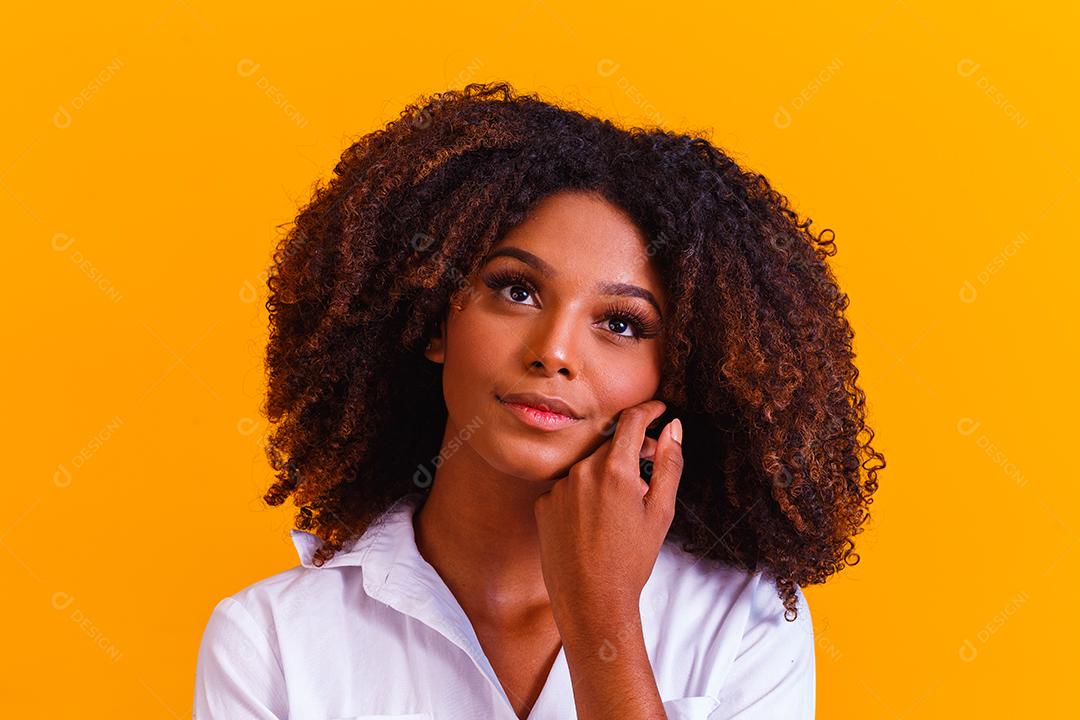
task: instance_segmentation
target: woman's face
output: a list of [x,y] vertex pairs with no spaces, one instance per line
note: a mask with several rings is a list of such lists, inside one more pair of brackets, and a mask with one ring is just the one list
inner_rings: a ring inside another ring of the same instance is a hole
[[[564,477],[571,467],[609,439],[620,411],[655,397],[660,384],[663,355],[663,326],[668,314],[661,279],[652,262],[645,237],[625,212],[595,194],[568,190],[544,197],[524,220],[497,243],[454,307],[425,355],[443,366],[443,388],[449,416],[447,437],[458,434],[497,471],[540,483]],[[499,399],[516,393],[536,393],[563,400],[581,419],[554,430],[533,427]]]

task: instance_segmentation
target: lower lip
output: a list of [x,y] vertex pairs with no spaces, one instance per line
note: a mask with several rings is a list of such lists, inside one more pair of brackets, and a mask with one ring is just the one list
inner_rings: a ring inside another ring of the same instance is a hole
[[558,430],[577,423],[580,419],[557,413],[541,410],[533,407],[516,403],[500,401],[506,408],[526,424],[544,430]]

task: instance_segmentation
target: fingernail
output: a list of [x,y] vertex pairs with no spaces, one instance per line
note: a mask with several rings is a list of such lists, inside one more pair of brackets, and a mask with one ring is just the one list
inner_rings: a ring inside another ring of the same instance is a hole
[[670,432],[671,436],[677,443],[682,444],[682,427],[680,419],[676,418],[671,423],[671,427]]

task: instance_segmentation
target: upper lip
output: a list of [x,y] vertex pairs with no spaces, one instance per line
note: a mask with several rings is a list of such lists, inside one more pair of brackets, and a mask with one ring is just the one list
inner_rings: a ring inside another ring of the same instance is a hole
[[526,405],[539,409],[559,413],[577,419],[581,417],[574,408],[560,398],[551,397],[536,393],[516,393],[499,397],[502,402],[506,402]]

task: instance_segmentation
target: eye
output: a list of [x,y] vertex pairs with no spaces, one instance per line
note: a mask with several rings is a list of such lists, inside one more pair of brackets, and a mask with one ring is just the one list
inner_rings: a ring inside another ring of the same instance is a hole
[[[535,293],[535,288],[529,280],[518,272],[507,270],[500,270],[484,277],[485,284],[500,295],[515,304],[523,304],[522,290],[529,294]],[[502,291],[509,287],[511,291],[510,296],[504,295]]]
[[[610,334],[619,339],[635,342],[654,337],[660,334],[662,327],[659,322],[651,319],[632,306],[613,303],[605,308],[603,322],[607,323]],[[503,269],[491,273],[483,277],[485,284],[503,298],[514,304],[529,306],[525,302],[529,296],[536,293],[536,288],[528,278],[515,270]],[[509,296],[503,293],[506,289],[510,290]],[[630,330],[633,334],[624,334]]]
[[[641,324],[627,317],[615,315],[608,318],[609,326],[616,325],[622,326],[627,330],[632,330],[634,334],[629,337],[640,336],[641,330]],[[618,335],[623,335],[623,331],[619,330],[614,332]]]
[[632,306],[612,304],[605,310],[605,319],[609,326],[614,325],[622,326],[626,329],[633,329],[634,335],[624,335],[620,330],[613,333],[618,337],[636,341],[654,337],[660,333],[661,329],[660,323],[645,316]]

